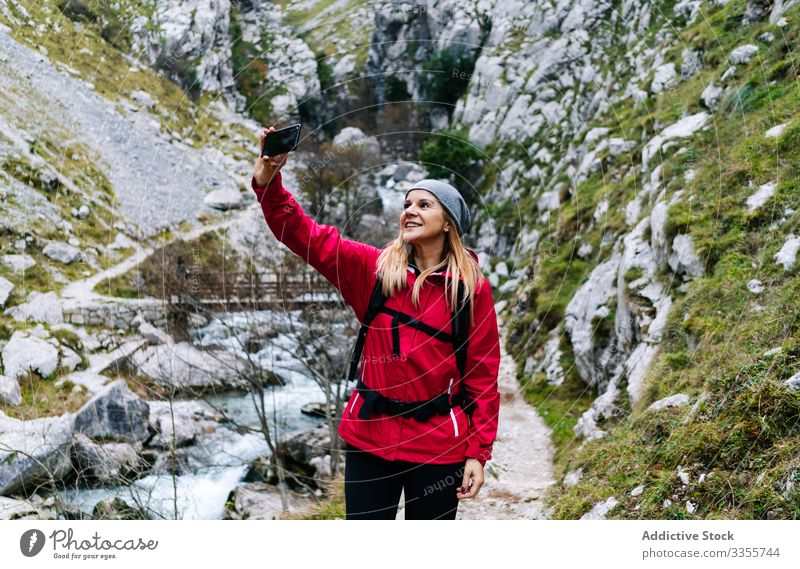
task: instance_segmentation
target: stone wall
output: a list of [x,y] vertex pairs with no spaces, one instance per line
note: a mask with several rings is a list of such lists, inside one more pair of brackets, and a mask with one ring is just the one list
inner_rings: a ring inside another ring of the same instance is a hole
[[130,330],[138,328],[137,317],[152,324],[157,327],[164,328],[167,324],[166,304],[162,301],[154,299],[109,300],[84,300],[77,301],[64,300],[62,306],[64,321],[78,325],[103,326],[112,329]]

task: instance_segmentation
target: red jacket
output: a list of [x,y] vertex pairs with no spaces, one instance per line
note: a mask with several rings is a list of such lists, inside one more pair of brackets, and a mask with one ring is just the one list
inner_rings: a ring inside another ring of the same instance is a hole
[[[357,447],[389,460],[435,463],[461,462],[467,457],[476,458],[483,464],[491,458],[492,445],[496,437],[500,397],[497,387],[500,353],[497,319],[489,282],[482,277],[474,298],[475,324],[470,327],[464,380],[460,381],[452,344],[409,326],[399,325],[401,357],[393,356],[390,315],[377,313],[367,334],[361,364],[361,378],[365,385],[392,399],[411,401],[429,399],[450,390],[453,395],[462,389],[476,402],[471,419],[458,405],[447,415],[436,414],[429,421],[420,422],[411,417],[392,417],[376,413],[366,420],[357,416],[364,398],[354,390],[345,408],[338,430],[342,439]],[[318,271],[337,288],[358,319],[363,323],[369,299],[377,280],[376,263],[381,249],[342,237],[336,227],[318,223],[306,214],[298,202],[282,185],[281,172],[265,189],[251,182],[268,224],[276,238]],[[397,309],[439,329],[450,331],[450,313],[445,302],[444,273],[440,271],[429,276],[420,293],[420,311],[414,308],[411,301],[411,288],[417,277],[413,267],[408,267],[408,288],[387,299],[386,306]],[[467,249],[477,262],[477,253]]]

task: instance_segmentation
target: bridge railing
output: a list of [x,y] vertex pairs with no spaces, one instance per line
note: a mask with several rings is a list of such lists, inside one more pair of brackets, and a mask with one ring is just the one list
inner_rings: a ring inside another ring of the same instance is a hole
[[[246,272],[236,273],[216,273],[214,278],[207,278],[195,281],[187,278],[181,294],[196,301],[231,301],[242,300],[266,302],[271,301],[292,301],[298,297],[310,294],[316,297],[320,295],[335,295],[338,300],[338,292],[326,279],[316,272],[293,274],[266,272],[262,273]],[[173,297],[173,301],[181,301]]]

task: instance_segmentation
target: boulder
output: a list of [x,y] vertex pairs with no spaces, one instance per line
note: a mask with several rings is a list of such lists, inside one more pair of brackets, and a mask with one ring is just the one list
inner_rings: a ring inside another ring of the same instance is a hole
[[666,63],[656,68],[651,85],[651,91],[656,94],[667,90],[673,87],[677,84],[677,72],[674,63]]
[[136,248],[137,244],[126,235],[123,233],[118,233],[113,241],[107,247],[112,250],[116,250],[128,248]]
[[682,52],[681,75],[682,79],[688,79],[699,71],[702,67],[702,60],[698,51],[692,50],[685,48]]
[[566,474],[563,483],[567,486],[574,486],[578,484],[582,477],[583,471],[583,467],[580,467],[571,471]]
[[144,469],[146,464],[141,457],[142,447],[142,442],[130,443],[96,443],[82,433],[77,433],[73,436],[71,451],[74,466],[80,479],[86,479],[103,484],[113,483],[118,484],[128,481],[139,476]]
[[704,273],[703,263],[695,252],[692,237],[686,234],[680,234],[673,239],[672,248],[672,253],[668,259],[668,263],[673,272],[677,274],[682,275],[685,279],[702,276]]
[[678,407],[688,405],[690,398],[687,394],[676,394],[661,399],[654,402],[646,409],[649,411],[653,411],[669,407]]
[[746,199],[747,212],[753,212],[762,206],[774,195],[777,185],[775,182],[769,182],[762,185],[752,194]]
[[[359,148],[368,155],[372,156],[376,156],[380,154],[380,145],[375,136],[368,136],[360,129],[356,127],[346,127],[334,136],[333,143],[337,151],[343,151],[354,148]],[[410,172],[409,170],[406,175]]]
[[729,59],[732,64],[741,64],[749,62],[752,58],[759,50],[757,46],[750,44],[745,44],[734,49],[729,55]]
[[237,357],[226,351],[217,349],[201,350],[186,342],[180,342],[147,347],[133,354],[129,360],[137,368],[139,373],[150,378],[157,384],[181,390],[198,389],[215,387],[238,388],[245,388],[249,385],[248,377],[254,377],[254,371],[250,362]]
[[22,401],[19,383],[15,378],[4,375],[0,375],[0,402],[4,402],[11,405],[19,405]]
[[288,438],[285,444],[285,448],[291,458],[298,463],[309,465],[314,457],[322,457],[330,452],[331,444],[329,429],[323,425],[317,428],[301,431]]
[[773,257],[776,263],[782,265],[787,271],[792,269],[796,262],[797,255],[800,250],[800,238],[790,234],[780,250]]
[[618,500],[612,496],[605,500],[595,504],[590,511],[579,518],[582,520],[601,520],[605,519],[607,513],[618,505]]
[[63,264],[70,264],[81,259],[80,249],[66,243],[56,242],[51,242],[46,245],[42,251],[44,255],[50,259]]
[[711,83],[709,83],[704,89],[701,94],[701,99],[705,107],[711,110],[715,109],[722,97],[723,89]]
[[211,428],[215,429],[220,418],[219,415],[209,410],[197,401],[150,401],[150,424],[156,435],[149,441],[148,446],[165,448],[186,446],[195,442],[197,435]]
[[788,123],[781,123],[783,124],[776,125],[772,127],[765,132],[764,136],[768,138],[779,138],[783,133],[786,128]]
[[36,265],[36,261],[28,255],[24,254],[12,254],[0,256],[0,262],[16,273],[21,273],[30,269]]
[[10,377],[14,378],[32,371],[39,373],[43,377],[50,377],[58,366],[58,349],[51,343],[37,336],[16,330],[2,351],[2,355],[5,374]]
[[132,100],[149,109],[155,106],[155,101],[150,94],[144,91],[140,90],[135,90],[130,93],[130,97]]
[[746,286],[749,291],[754,294],[760,294],[764,289],[763,282],[757,279],[753,279],[747,282]]
[[61,354],[61,366],[70,372],[74,371],[82,362],[81,356],[71,349],[66,346],[60,346]]
[[[281,519],[284,515],[279,487],[267,483],[255,482],[241,484],[232,491],[228,501],[233,506],[228,508],[223,515],[224,519],[235,519],[268,520]],[[288,513],[299,513],[309,508],[313,502],[313,498],[288,490]]]
[[242,194],[236,187],[226,187],[209,192],[204,199],[204,204],[212,208],[223,211],[242,208],[244,204]]
[[131,391],[124,380],[120,379],[107,385],[82,406],[75,415],[75,431],[83,433],[95,440],[110,440],[120,442],[136,443],[147,440],[150,435],[148,427],[150,409],[148,404]]
[[44,519],[53,519],[52,514],[42,510],[28,500],[21,500],[0,496],[0,520]]
[[14,284],[2,277],[0,277],[0,308],[4,307],[10,295],[14,288]]
[[620,247],[615,247],[610,259],[597,265],[569,302],[566,309],[563,326],[569,335],[574,351],[576,368],[583,381],[592,386],[600,384],[605,377],[605,371],[598,368],[596,361],[597,342],[601,340],[596,333],[596,318],[605,318],[609,313],[608,305],[613,301],[617,291],[617,274],[621,260]]
[[28,296],[26,302],[9,308],[4,313],[11,316],[18,321],[30,321],[41,322],[51,324],[63,323],[64,319],[61,300],[56,293],[51,291],[43,293],[36,291],[32,291]]
[[165,332],[157,328],[145,320],[142,320],[139,325],[139,331],[145,339],[153,345],[168,344],[174,343],[172,337]]
[[96,504],[92,511],[92,520],[143,520],[150,519],[142,509],[131,506],[123,500],[119,498],[111,498],[101,501]]
[[70,444],[73,432],[74,414],[23,421],[0,416],[0,495],[9,495],[17,493],[32,494],[40,484],[53,480],[58,481],[63,479],[73,472],[70,452]]

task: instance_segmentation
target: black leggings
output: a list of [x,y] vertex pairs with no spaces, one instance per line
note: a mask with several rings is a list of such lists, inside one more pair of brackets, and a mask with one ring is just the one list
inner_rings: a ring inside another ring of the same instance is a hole
[[455,519],[459,501],[455,493],[462,482],[465,461],[448,464],[430,464],[387,460],[346,443],[345,484],[346,519],[395,519],[402,490],[405,496],[405,519]]

